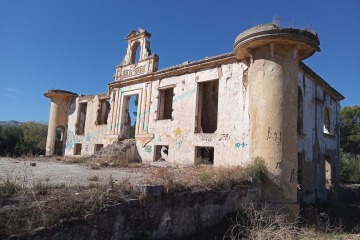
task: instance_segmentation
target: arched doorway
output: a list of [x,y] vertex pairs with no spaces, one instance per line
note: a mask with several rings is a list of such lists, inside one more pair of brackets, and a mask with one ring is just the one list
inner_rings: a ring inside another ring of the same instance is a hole
[[64,141],[65,127],[60,125],[56,127],[56,132],[55,136],[56,136],[55,140],[55,144],[54,155],[63,156],[64,145]]

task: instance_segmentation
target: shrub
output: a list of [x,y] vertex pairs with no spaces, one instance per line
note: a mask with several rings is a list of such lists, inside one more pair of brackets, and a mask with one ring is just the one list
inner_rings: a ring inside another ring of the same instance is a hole
[[259,158],[256,158],[255,160],[246,165],[244,170],[247,175],[252,178],[252,181],[255,182],[264,183],[267,179],[268,178],[267,174],[267,170],[266,166],[265,161]]
[[4,182],[5,183],[0,184],[0,196],[3,195],[5,197],[9,197],[11,196],[20,190],[22,188],[15,182],[13,182],[8,179]]
[[351,181],[360,182],[360,159],[356,158],[349,153],[343,153],[342,151],[341,155],[340,164],[340,177],[341,181]]
[[252,205],[246,205],[242,210],[238,212],[235,223],[228,229],[223,238],[225,240],[229,239],[233,240],[242,239],[265,240],[282,239],[294,239],[302,235],[302,230],[298,226],[298,220],[289,221],[288,216],[281,211],[281,209],[272,209],[267,205],[263,208],[258,210]]

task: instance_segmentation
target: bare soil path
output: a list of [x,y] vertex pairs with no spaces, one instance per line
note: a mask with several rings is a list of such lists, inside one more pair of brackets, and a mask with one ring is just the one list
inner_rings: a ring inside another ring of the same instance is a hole
[[[7,180],[15,181],[19,184],[28,187],[32,187],[39,183],[54,185],[79,186],[85,186],[91,183],[90,179],[96,176],[99,179],[98,182],[109,182],[111,178],[114,181],[119,182],[127,179],[136,184],[147,178],[149,174],[144,168],[104,168],[97,170],[91,169],[88,164],[71,164],[56,160],[57,159],[44,157],[42,158],[0,158],[0,183]],[[36,166],[31,166],[30,164],[35,165]]]

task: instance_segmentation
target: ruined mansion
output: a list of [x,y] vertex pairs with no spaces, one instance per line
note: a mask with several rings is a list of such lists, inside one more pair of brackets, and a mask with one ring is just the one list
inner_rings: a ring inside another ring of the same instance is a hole
[[[265,189],[263,193],[267,200],[285,205],[292,205],[299,201],[311,202],[328,197],[339,177],[339,118],[340,102],[344,97],[301,61],[318,52],[320,43],[316,33],[310,31],[290,28],[282,28],[272,24],[262,24],[246,30],[238,35],[235,41],[232,52],[192,62],[187,62],[164,69],[158,69],[159,57],[150,50],[150,33],[145,30],[131,31],[126,38],[128,45],[124,59],[116,68],[113,81],[108,83],[108,93],[93,95],[80,95],[66,90],[50,90],[44,94],[51,100],[49,124],[46,151],[46,155],[85,156],[93,154],[116,141],[134,136],[136,140],[136,151],[134,157],[143,162],[152,162],[161,159],[170,163],[189,165],[199,163],[204,163],[228,167],[246,164],[257,159],[264,160],[275,181],[275,186]],[[132,127],[131,118],[132,113],[136,113],[136,123]],[[134,105],[138,105],[136,111],[131,110]],[[136,97],[137,104],[132,103]]]

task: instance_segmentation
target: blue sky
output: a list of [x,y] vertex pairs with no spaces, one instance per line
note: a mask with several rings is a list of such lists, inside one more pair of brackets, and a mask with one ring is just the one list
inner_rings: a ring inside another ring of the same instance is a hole
[[49,89],[63,89],[82,94],[93,94],[106,92],[115,70],[115,66],[123,60],[127,44],[125,38],[132,29],[144,28],[152,33],[151,42],[152,51],[160,56],[160,69],[187,61],[192,61],[232,51],[234,40],[239,33],[257,24],[271,22],[274,16],[281,17],[281,27],[315,28],[319,36],[322,50],[304,62],[347,98],[341,102],[342,106],[360,105],[360,80],[358,72],[360,68],[360,1],[356,0],[333,1],[284,0],[242,1],[238,0],[198,1],[192,0],[168,1],[72,0],[0,0],[0,120],[11,120],[26,121],[33,120],[47,122],[49,117],[50,101],[42,95]]

